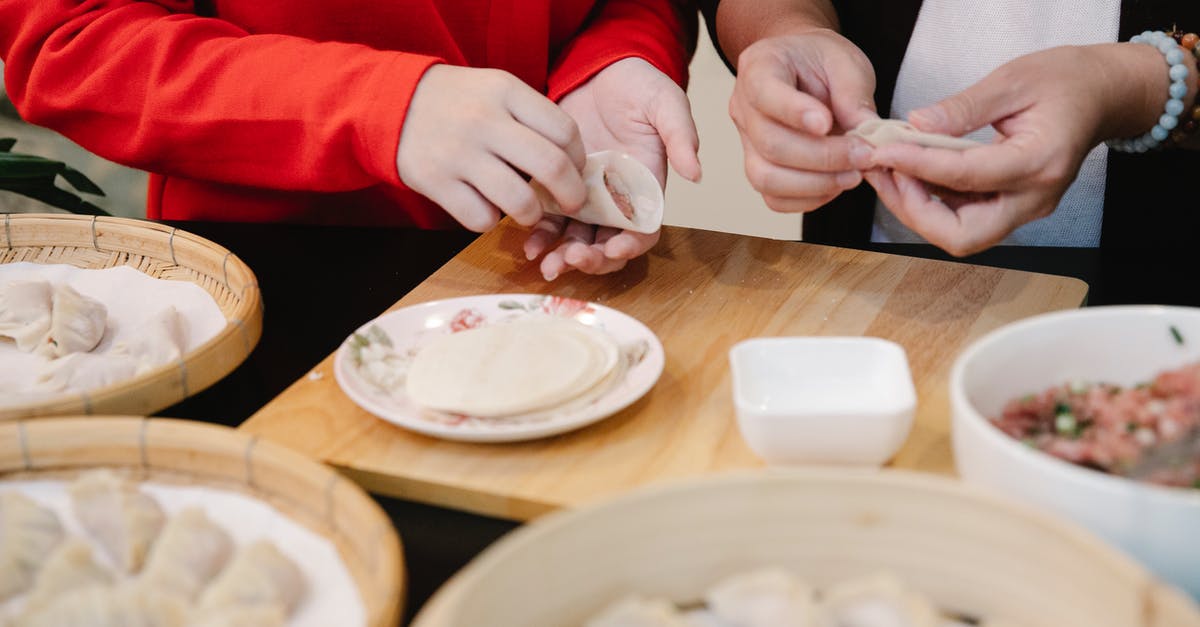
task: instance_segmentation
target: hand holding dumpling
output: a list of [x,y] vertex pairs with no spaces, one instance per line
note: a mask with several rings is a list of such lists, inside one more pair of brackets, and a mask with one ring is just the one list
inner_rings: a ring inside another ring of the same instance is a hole
[[[687,180],[698,181],[702,172],[697,154],[699,142],[687,97],[681,88],[655,67],[640,58],[626,58],[611,64],[586,83],[562,98],[560,107],[576,121],[587,151],[619,151],[630,155],[649,168],[661,186],[665,184],[667,161]],[[545,280],[553,280],[565,272],[575,269],[591,274],[604,274],[621,269],[628,261],[645,253],[658,241],[659,234],[594,226],[558,216],[547,216],[535,226],[524,246],[525,256],[531,261],[543,255],[540,268]]]

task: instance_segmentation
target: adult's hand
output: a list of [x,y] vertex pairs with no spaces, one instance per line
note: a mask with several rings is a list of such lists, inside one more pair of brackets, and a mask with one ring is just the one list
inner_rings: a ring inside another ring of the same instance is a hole
[[[584,84],[562,98],[559,105],[577,124],[587,151],[618,150],[629,154],[649,167],[664,187],[668,161],[682,177],[697,182],[701,175],[701,167],[697,156],[699,141],[686,94],[676,83],[648,62],[638,58],[626,58],[609,65]],[[545,254],[539,267],[547,281],[573,269],[592,274],[602,274],[619,270],[630,260],[645,253],[659,240],[659,233],[645,234],[606,227],[596,227],[558,216],[547,215],[537,224],[524,245],[525,256],[531,260]]]
[[858,47],[831,29],[815,28],[804,31],[762,39],[744,49],[738,57],[738,74],[730,104],[730,114],[740,132],[745,155],[745,171],[752,186],[761,193],[768,207],[779,212],[807,212],[822,206],[847,189],[854,188],[862,182],[861,171],[871,167],[871,147],[860,140],[840,135],[863,121],[877,117],[874,108],[875,73],[868,59]]
[[398,148],[397,165],[402,182],[437,203],[466,228],[481,232],[492,228],[505,213],[523,225],[532,226],[542,218],[541,206],[525,175],[543,184],[566,211],[578,210],[586,199],[586,190],[580,173],[585,161],[584,146],[574,120],[551,101],[509,73],[499,70],[437,65],[427,70],[417,87],[408,110]]
[[883,202],[902,223],[932,243],[959,257],[993,246],[1022,224],[1051,214],[1074,179],[1087,153],[1104,139],[1138,135],[1147,131],[1162,113],[1168,82],[1163,56],[1152,47],[1139,44],[1104,44],[1091,46],[1055,48],[1027,55],[1005,64],[968,89],[937,104],[910,113],[910,122],[922,130],[957,135],[991,124],[998,133],[993,144],[958,152],[897,144],[876,149],[873,160],[881,168],[865,174]]

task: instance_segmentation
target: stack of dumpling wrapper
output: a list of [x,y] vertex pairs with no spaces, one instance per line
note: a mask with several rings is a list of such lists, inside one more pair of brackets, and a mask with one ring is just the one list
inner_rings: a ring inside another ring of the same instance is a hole
[[103,387],[128,379],[180,358],[186,343],[182,317],[172,305],[161,309],[141,325],[136,340],[116,344],[102,352],[96,351],[109,328],[108,311],[104,304],[78,292],[66,284],[55,284],[42,280],[17,280],[0,286],[0,338],[11,339],[19,350],[39,355],[49,360],[38,372],[36,392],[49,393],[86,390]]
[[[82,475],[69,489],[73,513],[90,538],[68,537],[55,514],[17,491],[0,493],[0,603],[25,593],[24,607],[12,627],[264,627],[283,626],[307,592],[302,572],[270,542],[260,541],[236,549],[229,535],[198,508],[185,509],[169,519],[154,499],[138,489],[137,485],[103,469]],[[113,565],[112,570],[97,560],[92,548],[93,541]]]
[[[882,573],[843,582],[819,591],[789,572],[779,569],[766,569],[732,576],[717,583],[705,595],[705,608],[682,611],[666,599],[631,597],[618,601],[587,622],[585,627],[967,627],[968,624],[942,616],[931,601],[907,587],[896,577]],[[971,622],[984,627],[1014,627],[988,617],[981,622]]]
[[548,315],[534,315],[524,319],[466,330],[437,337],[421,348],[406,367],[394,363],[394,354],[378,350],[379,342],[359,352],[363,375],[386,389],[403,381],[408,398],[425,409],[483,418],[534,419],[584,405],[601,395],[623,374],[625,367],[618,344],[606,332],[571,319]]

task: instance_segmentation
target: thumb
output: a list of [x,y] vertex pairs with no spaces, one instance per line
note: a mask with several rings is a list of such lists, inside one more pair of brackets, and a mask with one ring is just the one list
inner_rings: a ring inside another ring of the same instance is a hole
[[1020,101],[1012,97],[1012,88],[993,73],[959,93],[927,107],[909,112],[909,121],[920,130],[956,136],[960,136],[993,123],[1020,111],[1023,106]]
[[662,140],[668,160],[677,173],[692,182],[699,182],[702,172],[698,156],[699,144],[698,134],[686,94],[673,83],[661,94],[651,112],[650,121]]

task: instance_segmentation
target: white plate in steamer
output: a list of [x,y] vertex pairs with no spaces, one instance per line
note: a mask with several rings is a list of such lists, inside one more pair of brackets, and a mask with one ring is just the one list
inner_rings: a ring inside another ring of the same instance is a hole
[[[598,304],[562,297],[531,294],[499,294],[456,298],[419,304],[388,312],[362,326],[341,345],[334,359],[334,373],[339,386],[356,404],[380,418],[401,427],[433,437],[470,442],[504,442],[530,440],[559,434],[592,424],[626,408],[650,390],[660,377],[665,361],[663,347],[653,332],[639,321],[619,311]],[[616,378],[597,396],[547,411],[504,418],[484,418],[434,411],[418,406],[405,395],[402,382],[389,391],[365,377],[356,355],[365,343],[379,344],[386,337],[395,358],[402,369],[430,339],[439,335],[528,317],[547,315],[569,318],[607,333],[619,345],[621,357]]]

